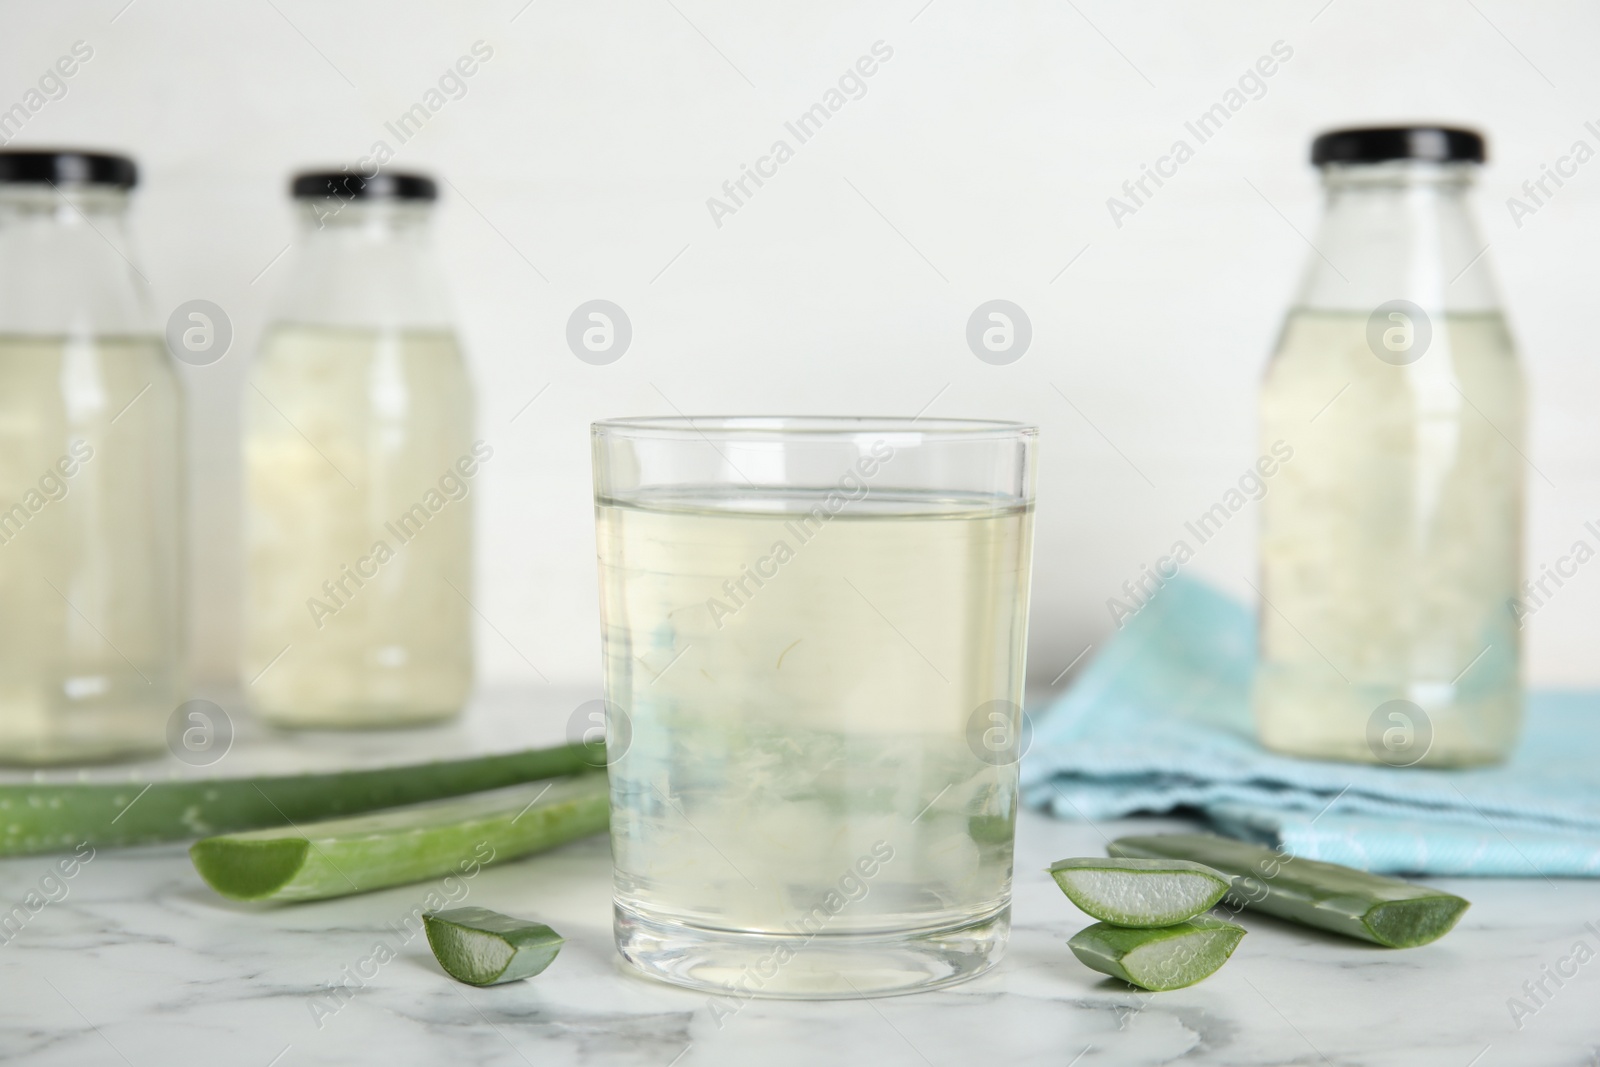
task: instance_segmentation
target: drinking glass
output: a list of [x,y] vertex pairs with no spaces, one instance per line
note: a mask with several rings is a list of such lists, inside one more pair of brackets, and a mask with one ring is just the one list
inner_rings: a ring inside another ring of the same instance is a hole
[[951,419],[733,417],[615,419],[592,426],[610,782],[616,940],[623,958],[650,977],[717,992],[719,1011],[732,1012],[749,997],[842,998],[907,992],[965,980],[992,966],[1004,948],[1009,918],[1031,551],[1035,428],[1015,423]]

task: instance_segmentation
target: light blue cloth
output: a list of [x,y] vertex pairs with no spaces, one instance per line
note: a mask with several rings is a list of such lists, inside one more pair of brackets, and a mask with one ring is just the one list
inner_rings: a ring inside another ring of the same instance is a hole
[[1186,807],[1201,809],[1220,833],[1282,846],[1292,854],[1388,873],[1519,876],[1550,875],[1600,876],[1600,692],[1536,692],[1527,696],[1524,735],[1510,762],[1496,768],[1444,771],[1294,759],[1268,752],[1254,741],[1249,699],[1255,640],[1254,618],[1243,605],[1196,581],[1180,577],[1168,583],[1104,648],[1059,701],[1036,718],[1033,742],[1021,768],[1024,801],[1065,818],[1093,820]]

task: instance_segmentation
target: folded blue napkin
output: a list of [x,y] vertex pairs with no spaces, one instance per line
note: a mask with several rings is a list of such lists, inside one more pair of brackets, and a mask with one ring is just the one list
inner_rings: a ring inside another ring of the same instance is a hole
[[1092,821],[1135,813],[1198,808],[1221,833],[1281,846],[1291,854],[1381,872],[1441,875],[1600,876],[1600,692],[1533,692],[1526,698],[1524,734],[1511,760],[1499,767],[1446,771],[1295,759],[1266,751],[1254,739],[1249,697],[1255,652],[1254,615],[1243,605],[1195,580],[1180,577],[1167,583],[1107,644],[1061,699],[1035,718],[1032,745],[1021,766],[1024,802],[1064,818]]

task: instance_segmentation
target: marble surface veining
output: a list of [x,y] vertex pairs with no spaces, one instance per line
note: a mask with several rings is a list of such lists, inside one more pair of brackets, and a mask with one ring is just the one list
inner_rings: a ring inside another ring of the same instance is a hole
[[[1172,820],[1123,820],[1090,826],[1024,813],[1020,818],[1013,935],[1005,958],[991,973],[951,990],[870,1001],[712,1003],[705,995],[656,984],[626,972],[611,946],[608,845],[599,837],[457,880],[440,880],[343,899],[281,907],[229,904],[200,883],[182,845],[102,850],[63,878],[58,855],[0,859],[0,913],[36,894],[49,902],[0,933],[0,1062],[51,1065],[275,1065],[335,1063],[697,1067],[714,1064],[1039,1065],[1087,1067],[1104,1064],[1569,1065],[1600,1065],[1600,883],[1574,880],[1438,880],[1474,903],[1455,931],[1431,946],[1395,952],[1244,913],[1249,933],[1228,965],[1195,988],[1144,994],[1083,968],[1064,943],[1088,921],[1042,871],[1056,857],[1103,854],[1106,837],[1180,826]],[[298,745],[313,763],[338,765],[341,749],[409,758],[554,740],[581,694],[480,702],[464,725],[369,741],[343,736],[281,738],[241,729],[241,745],[211,772],[231,773],[294,762]],[[533,980],[484,989],[461,986],[440,972],[413,920],[416,910],[445,902],[470,903],[548,922],[568,939],[555,965]]]

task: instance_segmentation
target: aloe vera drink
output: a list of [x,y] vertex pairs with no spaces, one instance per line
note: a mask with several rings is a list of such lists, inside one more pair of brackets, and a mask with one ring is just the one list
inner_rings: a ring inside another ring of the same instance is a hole
[[612,766],[612,833],[619,940],[625,956],[667,980],[781,996],[851,996],[958,980],[992,963],[1008,925],[1017,780],[1015,761],[1031,541],[1031,505],[1024,499],[947,492],[871,491],[830,511],[827,491],[712,490],[601,499],[597,506],[607,689],[613,719],[625,717],[632,737]]

